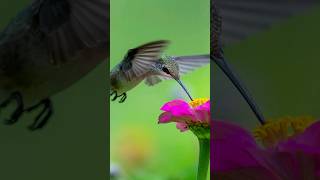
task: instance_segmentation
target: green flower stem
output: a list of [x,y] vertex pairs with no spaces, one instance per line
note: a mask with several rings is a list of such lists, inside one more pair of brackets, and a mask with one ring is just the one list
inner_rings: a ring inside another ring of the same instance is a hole
[[208,139],[200,139],[199,137],[199,160],[198,169],[197,180],[206,180],[208,172],[208,169],[210,157],[210,140]]

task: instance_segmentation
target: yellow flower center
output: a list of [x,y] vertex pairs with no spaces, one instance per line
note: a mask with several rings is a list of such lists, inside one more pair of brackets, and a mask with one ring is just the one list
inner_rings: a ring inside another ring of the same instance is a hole
[[313,117],[309,117],[305,116],[306,117],[288,117],[271,120],[268,120],[264,125],[257,128],[253,131],[253,134],[255,138],[259,141],[266,147],[271,147],[275,145],[279,142],[283,140],[285,140],[291,137],[299,134],[303,132],[306,128],[312,124],[315,120]]
[[193,100],[194,101],[189,102],[189,105],[194,108],[201,105],[205,103],[210,99],[208,98],[197,98]]

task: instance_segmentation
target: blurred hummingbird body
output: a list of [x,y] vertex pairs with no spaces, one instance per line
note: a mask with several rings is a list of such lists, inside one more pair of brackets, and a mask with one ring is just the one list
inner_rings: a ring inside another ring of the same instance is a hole
[[110,73],[111,87],[111,95],[115,94],[113,101],[119,97],[122,99],[118,102],[123,102],[126,98],[126,92],[132,89],[144,80],[147,85],[152,86],[166,79],[175,79],[182,87],[186,92],[191,100],[192,99],[190,95],[180,80],[180,74],[183,74],[196,68],[209,63],[210,59],[209,55],[189,56],[184,56],[178,57],[168,56],[160,57],[161,53],[168,43],[167,41],[155,41],[143,45],[133,49],[130,49],[124,59],[117,65],[112,69]]
[[[15,123],[24,111],[29,111],[45,102],[45,106],[51,106],[49,97],[58,92],[66,88],[88,73],[91,70],[108,57],[109,51],[108,35],[109,21],[109,17],[108,10],[109,4],[108,0],[86,0],[82,1],[62,0],[37,0],[16,16],[0,35],[0,109],[6,106],[13,100],[18,101],[18,107],[8,122],[10,124]],[[36,119],[37,122],[44,113],[44,109]],[[41,128],[44,124],[40,126],[33,124],[33,129]],[[48,114],[46,118],[51,117]]]
[[136,86],[148,76],[147,73],[138,77],[134,79],[130,80],[127,79],[124,72],[121,69],[121,64],[119,64],[113,69],[112,70],[110,74],[111,86],[111,88],[112,90],[117,92],[118,94],[122,94],[130,90]]

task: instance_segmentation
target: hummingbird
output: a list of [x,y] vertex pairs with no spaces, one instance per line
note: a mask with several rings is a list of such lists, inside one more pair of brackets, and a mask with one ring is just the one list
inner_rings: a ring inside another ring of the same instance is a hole
[[187,73],[210,62],[210,58],[209,55],[180,56],[179,57],[171,56],[160,56],[169,43],[169,41],[164,40],[160,40],[147,43],[132,49],[128,50],[122,61],[113,68],[110,73],[111,83],[111,91],[110,96],[114,95],[112,101],[114,101],[118,98],[120,98],[119,103],[123,103],[127,97],[127,91],[132,89],[144,80],[146,85],[151,86],[155,85],[163,80],[174,79],[182,88],[186,93],[191,100],[193,100],[191,96],[180,79],[180,75]]
[[213,62],[217,64],[220,69],[224,72],[233,84],[241,94],[244,98],[262,125],[265,123],[265,119],[256,103],[245,86],[240,80],[231,67],[224,56],[221,39],[222,23],[222,19],[217,8],[215,3],[211,3],[211,35],[210,40],[211,48],[210,57]]
[[5,121],[9,125],[16,123],[25,112],[30,112],[40,108],[39,114],[35,118],[34,122],[29,126],[30,130],[36,130],[44,127],[47,123],[53,112],[53,107],[50,97],[56,93],[68,87],[75,82],[88,73],[109,56],[109,0],[36,0],[19,13],[7,26],[0,34],[0,110],[15,102],[16,107],[10,118]]
[[305,0],[283,1],[276,1],[264,0],[248,2],[244,1],[230,0],[227,1],[223,0],[211,1],[211,15],[210,44],[211,48],[210,55],[210,59],[224,72],[241,94],[249,105],[251,109],[262,124],[265,123],[265,119],[253,98],[244,84],[236,74],[224,55],[223,48],[224,45],[229,45],[244,39],[253,34],[257,33],[266,29],[275,23],[285,19],[293,15],[298,14],[318,3],[316,0],[304,1]]

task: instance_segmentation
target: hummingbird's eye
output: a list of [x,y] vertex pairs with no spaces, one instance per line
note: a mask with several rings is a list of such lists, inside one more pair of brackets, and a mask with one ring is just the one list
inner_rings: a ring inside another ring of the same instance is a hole
[[162,69],[165,73],[170,74],[169,70],[165,67],[162,68]]

